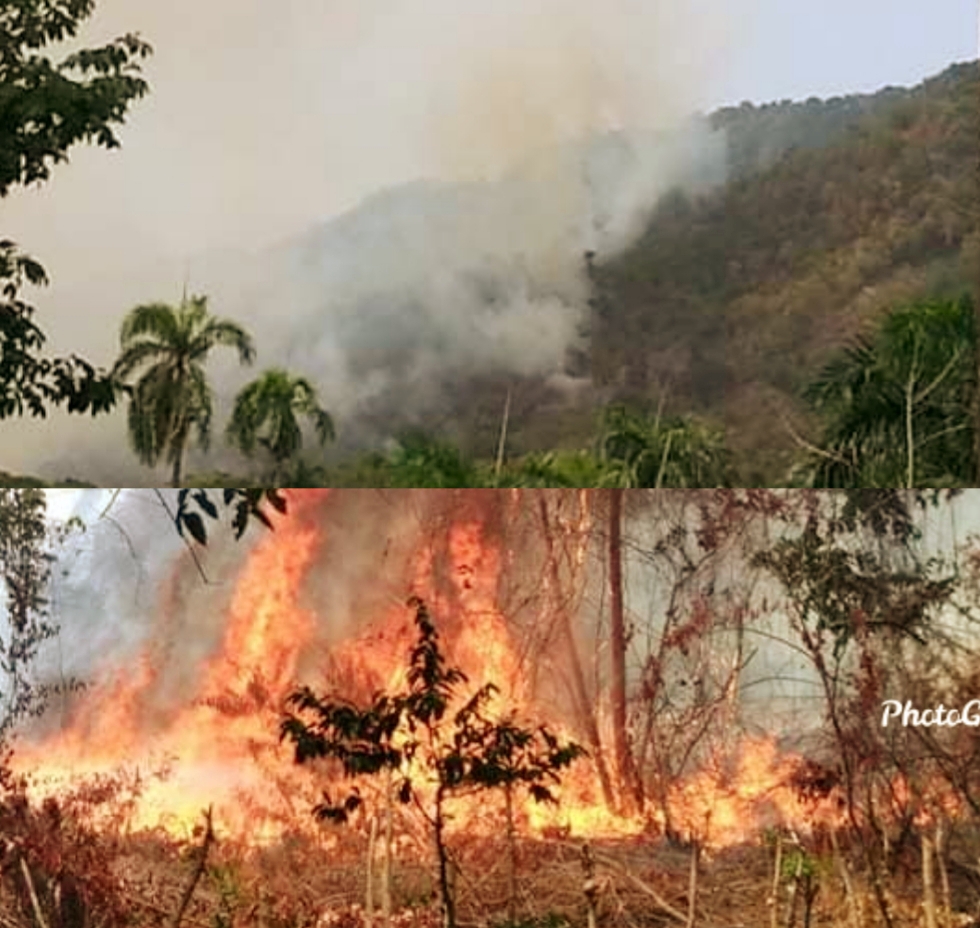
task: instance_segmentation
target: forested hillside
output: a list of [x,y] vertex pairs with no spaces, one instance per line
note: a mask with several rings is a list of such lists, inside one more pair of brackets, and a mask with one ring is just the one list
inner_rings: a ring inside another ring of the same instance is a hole
[[[551,189],[527,184],[397,187],[287,245],[279,272],[260,288],[240,269],[253,304],[287,304],[299,327],[265,326],[254,337],[261,350],[297,366],[303,377],[274,367],[241,392],[224,439],[237,458],[190,440],[191,425],[205,434],[212,406],[204,370],[181,386],[197,392],[187,422],[168,423],[169,401],[147,400],[130,423],[130,436],[156,435],[154,442],[132,445],[143,464],[171,461],[174,485],[406,486],[974,486],[980,479],[980,342],[975,313],[980,290],[980,63],[957,64],[913,89],[887,88],[875,94],[723,108],[707,118],[727,144],[727,182],[697,164],[710,136],[660,153],[677,187],[662,197],[626,251],[585,254],[586,280],[572,210],[553,228]],[[595,140],[600,175],[609,188],[632,190],[659,163],[655,144],[611,138]],[[179,307],[151,305],[149,314],[163,325],[157,347],[182,372],[181,345],[167,342],[176,319],[206,333],[229,327],[250,355],[249,322],[208,314],[202,296]],[[3,484],[30,486],[41,481],[5,474]],[[567,181],[576,190],[582,166],[575,156]],[[140,379],[149,396],[166,377]],[[68,483],[93,479],[80,464]],[[576,333],[576,315],[588,301],[585,326]],[[142,323],[128,321],[123,328],[143,338]],[[137,361],[151,348],[135,345]]]
[[874,95],[722,109],[710,118],[728,132],[730,179],[725,187],[695,200],[678,193],[661,201],[642,238],[619,258],[594,267],[591,370],[596,385],[608,387],[621,397],[653,405],[663,397],[675,411],[693,411],[724,422],[742,481],[780,482],[797,450],[782,417],[803,428],[802,390],[833,353],[891,307],[914,299],[977,291],[980,269],[977,172],[980,131],[980,67],[975,63],[956,65],[912,90],[889,88]]

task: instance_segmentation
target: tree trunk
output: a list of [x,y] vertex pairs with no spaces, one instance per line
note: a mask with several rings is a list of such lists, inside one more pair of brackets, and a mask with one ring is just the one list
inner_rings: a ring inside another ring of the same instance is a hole
[[859,906],[859,901],[854,889],[847,862],[841,852],[837,838],[836,829],[832,827],[830,831],[830,836],[834,859],[844,886],[846,904],[848,911],[848,917],[851,928],[862,928],[862,916]]
[[926,928],[938,928],[935,886],[934,852],[935,848],[932,837],[923,830],[921,838],[922,877],[923,893],[923,907],[924,919]]
[[439,874],[439,885],[443,908],[443,928],[455,928],[456,923],[454,901],[449,876],[449,862],[444,837],[444,825],[443,806],[444,798],[443,787],[439,786],[436,791],[434,825],[434,836],[438,860]]
[[595,866],[590,845],[586,842],[582,848],[582,861],[584,877],[583,890],[586,899],[587,913],[587,928],[597,928],[597,909],[598,885],[595,875]]
[[185,442],[182,437],[178,442],[174,457],[172,471],[171,486],[177,488],[181,486],[181,482]]
[[622,528],[623,489],[608,490],[609,513],[608,554],[609,558],[610,618],[610,659],[611,663],[610,688],[614,759],[616,769],[620,812],[629,815],[638,811],[636,780],[627,733],[626,662],[627,641],[623,597]]
[[796,870],[790,888],[790,896],[787,911],[786,924],[786,928],[794,928],[796,917],[796,909],[803,866],[803,859],[802,852],[799,853]]
[[771,896],[770,923],[770,928],[778,928],[778,920],[779,908],[778,903],[781,880],[782,854],[782,833],[777,831],[775,839],[775,855]]
[[696,915],[698,891],[698,879],[701,848],[699,840],[695,839],[692,843],[691,850],[688,895],[688,910],[686,928],[694,928],[696,921]]
[[[844,777],[845,803],[847,818],[863,852],[872,888],[885,928],[894,928],[894,922],[883,883],[876,845],[866,836],[865,829],[857,814],[855,792],[855,763],[851,743],[846,736],[839,714],[837,693],[832,674],[823,657],[819,643],[802,623],[798,629],[805,647],[811,656],[820,679],[826,701],[827,715],[834,732]],[[874,832],[886,838],[887,836],[877,824],[869,798],[866,816]]]
[[392,875],[393,812],[393,795],[392,772],[390,767],[387,772],[385,803],[384,840],[381,880],[383,928],[390,928],[392,911],[392,895],[391,891]]
[[561,633],[567,649],[569,670],[571,674],[571,689],[579,720],[585,730],[586,738],[599,780],[604,802],[607,808],[612,809],[614,805],[614,795],[595,713],[594,703],[589,693],[572,623],[569,608],[560,600],[559,593],[561,581],[552,535],[552,528],[544,495],[539,497],[539,509],[543,533],[548,555],[548,609],[558,615]]
[[511,926],[515,926],[517,922],[517,856],[513,801],[513,783],[508,781],[505,785],[506,814],[508,854],[508,919]]
[[935,846],[936,854],[936,860],[939,872],[942,895],[942,921],[944,928],[950,928],[952,917],[952,904],[948,870],[946,863],[946,833],[943,823],[943,819],[939,817],[936,824]]
[[378,818],[374,814],[371,819],[366,856],[365,876],[366,880],[365,887],[365,928],[374,928],[374,914],[375,910],[374,893],[374,861]]

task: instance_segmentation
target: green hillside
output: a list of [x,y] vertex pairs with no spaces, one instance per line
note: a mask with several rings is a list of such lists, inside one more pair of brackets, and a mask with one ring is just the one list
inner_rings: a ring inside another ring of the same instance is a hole
[[621,398],[652,405],[663,396],[675,411],[696,412],[724,422],[742,482],[780,482],[797,449],[781,418],[805,426],[800,392],[832,354],[887,309],[913,298],[977,290],[980,277],[978,150],[980,143],[980,67],[975,63],[956,65],[912,90],[888,88],[875,95],[722,109],[710,119],[727,130],[731,179],[725,187],[695,200],[676,193],[661,202],[641,239],[624,254],[593,269],[595,294],[591,328],[592,376],[597,386],[610,387]]

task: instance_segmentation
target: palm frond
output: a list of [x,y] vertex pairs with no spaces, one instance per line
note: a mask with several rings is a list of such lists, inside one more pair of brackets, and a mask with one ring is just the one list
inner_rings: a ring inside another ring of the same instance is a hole
[[220,346],[232,347],[238,352],[240,363],[250,365],[254,360],[256,352],[253,340],[244,327],[230,320],[220,319],[209,319],[195,334],[190,347],[190,356],[194,360],[204,357],[213,347]]
[[178,318],[172,307],[163,303],[153,303],[137,306],[126,315],[120,329],[120,345],[125,349],[140,337],[148,336],[163,344],[171,344],[177,339],[179,331]]
[[308,413],[313,420],[314,428],[321,446],[335,439],[335,428],[332,418],[328,412],[322,409],[312,410]]
[[135,370],[150,362],[161,361],[172,357],[172,353],[168,345],[160,341],[142,340],[140,341],[133,341],[122,351],[113,368],[113,375],[118,378],[124,380],[130,376]]
[[194,364],[190,369],[188,388],[184,413],[189,426],[193,425],[196,431],[198,443],[203,451],[209,451],[211,436],[211,424],[213,409],[213,394],[203,369]]

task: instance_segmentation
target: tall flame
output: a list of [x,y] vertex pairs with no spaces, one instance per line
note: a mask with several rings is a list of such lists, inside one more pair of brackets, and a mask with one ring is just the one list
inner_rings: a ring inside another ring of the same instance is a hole
[[41,790],[61,788],[74,777],[133,763],[151,764],[173,760],[175,776],[147,786],[136,817],[136,825],[162,825],[182,831],[210,803],[231,823],[236,817],[236,798],[242,789],[258,785],[260,772],[254,758],[261,752],[275,751],[276,710],[294,680],[299,657],[316,631],[316,617],[298,605],[297,596],[304,576],[321,541],[319,529],[301,514],[312,499],[292,498],[295,517],[276,520],[275,531],[263,538],[248,555],[229,606],[222,641],[216,653],[201,666],[196,687],[160,724],[149,711],[159,677],[152,641],[135,661],[129,677],[117,675],[88,693],[64,730],[37,746],[27,747],[16,755],[19,769],[33,772]]
[[[327,542],[317,512],[326,491],[289,492],[290,517],[276,519],[274,528],[249,551],[228,606],[219,645],[200,665],[193,689],[173,708],[161,710],[156,697],[163,669],[151,643],[134,662],[127,677],[115,677],[86,694],[64,730],[16,756],[22,771],[35,771],[39,791],[64,790],[72,777],[134,763],[173,760],[173,776],[147,786],[135,815],[135,826],[160,825],[183,833],[206,805],[214,805],[218,823],[255,837],[263,834],[245,796],[261,796],[266,806],[275,798],[269,782],[297,774],[287,750],[277,743],[278,722],[285,698],[320,643],[321,617],[300,605],[300,591],[318,552]],[[560,728],[560,722],[533,701],[508,623],[498,603],[505,558],[479,518],[465,517],[451,524],[441,540],[419,546],[411,566],[408,591],[427,602],[440,628],[449,660],[464,670],[472,688],[491,682],[501,690],[501,705]],[[766,808],[781,821],[806,822],[814,815],[785,784],[800,760],[778,755],[772,742],[747,741],[735,769],[717,766],[676,786],[669,799],[674,826],[713,845],[746,839],[763,819]],[[407,655],[416,637],[409,608],[395,604],[373,619],[365,616],[360,633],[328,649],[318,678],[356,698],[403,684]],[[539,833],[555,827],[571,834],[634,834],[650,826],[648,821],[618,819],[606,812],[590,765],[582,761],[563,778],[557,810],[528,802],[518,810],[519,826]],[[460,818],[478,824],[485,804],[471,804]],[[271,814],[264,833],[273,837],[280,828]]]

